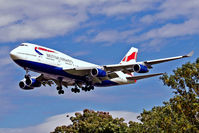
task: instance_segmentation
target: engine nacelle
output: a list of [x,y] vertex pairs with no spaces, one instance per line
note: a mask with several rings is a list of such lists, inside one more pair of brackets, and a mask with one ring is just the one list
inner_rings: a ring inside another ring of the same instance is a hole
[[92,69],[90,73],[91,73],[91,76],[96,77],[106,77],[107,75],[106,71],[103,70],[98,68],[93,68],[95,69]]
[[19,82],[19,87],[22,89],[27,90],[31,90],[35,88],[33,87],[40,87],[41,86],[41,82],[37,81],[35,78],[27,77],[29,78],[25,78]]
[[138,73],[147,73],[149,71],[147,67],[148,66],[140,65],[142,64],[137,64],[133,66],[133,70]]
[[40,87],[41,86],[41,82],[38,81],[34,78],[28,77],[28,79],[27,77],[25,81],[26,85],[33,87]]
[[26,86],[25,80],[21,80],[19,83],[19,87],[24,90],[31,90],[35,88],[27,85]]

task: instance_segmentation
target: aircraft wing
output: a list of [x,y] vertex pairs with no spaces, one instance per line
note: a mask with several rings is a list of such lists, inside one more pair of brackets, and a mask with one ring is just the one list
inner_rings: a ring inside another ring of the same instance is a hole
[[145,61],[141,62],[138,62],[130,64],[121,64],[109,65],[105,65],[104,67],[106,71],[121,71],[125,72],[126,71],[133,72],[132,67],[133,69],[133,66],[137,64],[141,64],[147,66],[148,68],[152,68],[151,64],[152,65],[157,64],[170,61],[179,59],[188,57],[192,56],[194,52],[193,51],[188,54],[182,56],[178,56],[174,57],[166,58],[154,60]]
[[127,77],[128,80],[138,80],[146,78],[148,78],[156,76],[163,75],[163,73],[155,73],[157,74],[153,74],[143,75],[139,76]]
[[173,57],[160,59],[155,60],[145,61],[143,62],[146,64],[152,65],[161,63],[170,61],[179,59],[189,57],[193,55],[194,51],[190,52],[190,53],[186,55]]
[[[161,63],[166,62],[183,58],[189,57],[193,55],[193,51],[188,54],[182,56],[178,56],[174,57],[160,59],[154,60],[145,61],[141,62],[137,62],[125,64],[115,64],[111,65],[97,66],[85,67],[81,67],[65,69],[63,70],[65,71],[72,74],[80,76],[86,76],[90,75],[90,73],[92,69],[96,69],[98,68],[103,70],[106,71],[107,75],[108,76],[103,78],[108,78],[110,79],[118,77],[118,75],[114,72],[119,71],[121,71],[125,73],[129,73],[134,72],[134,71],[133,67],[138,64],[140,64],[146,66],[148,68],[152,68],[152,65]],[[132,80],[135,79],[137,80],[140,79],[151,77],[163,74],[161,73],[158,74],[146,75],[132,77]],[[97,77],[96,78],[95,80],[100,82],[100,81],[104,79]]]

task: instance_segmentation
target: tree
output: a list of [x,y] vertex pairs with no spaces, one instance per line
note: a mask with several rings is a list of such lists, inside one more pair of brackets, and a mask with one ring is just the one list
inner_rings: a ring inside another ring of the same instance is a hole
[[198,58],[195,63],[186,63],[176,70],[173,71],[174,75],[169,76],[166,74],[162,77],[161,78],[164,84],[170,87],[174,90],[175,96],[168,101],[170,102],[164,102],[164,106],[160,107],[153,107],[152,110],[148,111],[144,110],[139,117],[143,124],[144,130],[147,132],[199,132],[199,98],[198,100],[199,92],[199,88],[198,84],[199,76],[199,58]]
[[70,120],[71,120],[73,124],[66,126],[57,127],[53,133],[75,133],[127,133],[127,127],[128,129],[127,123],[125,123],[123,118],[114,118],[107,112],[96,112],[91,110],[85,109],[83,112],[83,114],[79,113],[75,113],[75,117],[71,117]]
[[170,75],[169,77],[166,73],[161,79],[163,80],[164,84],[174,89],[175,94],[180,94],[178,95],[184,96],[188,93],[195,93],[198,97],[199,95],[199,58],[198,58],[195,63],[187,63],[183,65],[179,68],[176,69],[178,70],[174,70],[174,75]]

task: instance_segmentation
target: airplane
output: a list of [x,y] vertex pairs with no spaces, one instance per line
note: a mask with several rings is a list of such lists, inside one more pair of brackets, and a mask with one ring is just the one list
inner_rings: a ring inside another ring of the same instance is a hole
[[[10,56],[14,62],[24,69],[26,72],[24,79],[19,82],[19,88],[26,90],[31,90],[42,85],[46,86],[47,85],[51,86],[52,84],[56,84],[58,92],[58,94],[64,94],[63,86],[67,87],[70,86],[75,86],[70,90],[75,93],[79,93],[81,88],[82,91],[89,91],[94,90],[94,87],[104,87],[136,83],[137,80],[148,78],[161,75],[164,73],[159,73],[143,75],[134,76],[134,72],[142,74],[149,72],[153,65],[174,60],[189,57],[193,55],[193,51],[186,55],[167,58],[138,62],[136,61],[137,57],[138,49],[133,47],[129,50],[120,63],[116,64],[108,65],[102,65],[102,66],[90,63],[80,60],[74,58],[63,53],[49,48],[34,44],[30,43],[22,43],[10,52]],[[29,71],[40,73],[40,75],[36,77],[32,77],[29,73]]]

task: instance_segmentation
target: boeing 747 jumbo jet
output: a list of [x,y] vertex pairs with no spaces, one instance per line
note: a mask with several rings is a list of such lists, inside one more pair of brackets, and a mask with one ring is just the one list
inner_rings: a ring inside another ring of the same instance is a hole
[[[80,93],[80,87],[84,91],[89,91],[94,89],[94,86],[103,87],[119,85],[136,83],[136,81],[142,79],[162,75],[162,73],[134,76],[134,72],[139,73],[147,73],[152,67],[152,65],[165,62],[192,56],[193,52],[183,56],[179,56],[154,60],[140,62],[136,62],[138,50],[137,48],[132,47],[125,56],[119,64],[107,65],[101,66],[90,63],[73,58],[67,55],[55,50],[34,44],[28,43],[23,43],[9,53],[14,62],[26,70],[25,78],[19,82],[19,87],[25,90],[30,90],[43,85],[45,86],[46,84],[51,86],[54,82],[57,86],[58,94],[64,94],[62,86],[68,87],[69,86],[75,86],[70,90],[75,93]],[[31,77],[29,74],[30,70],[41,74],[37,77]]]

